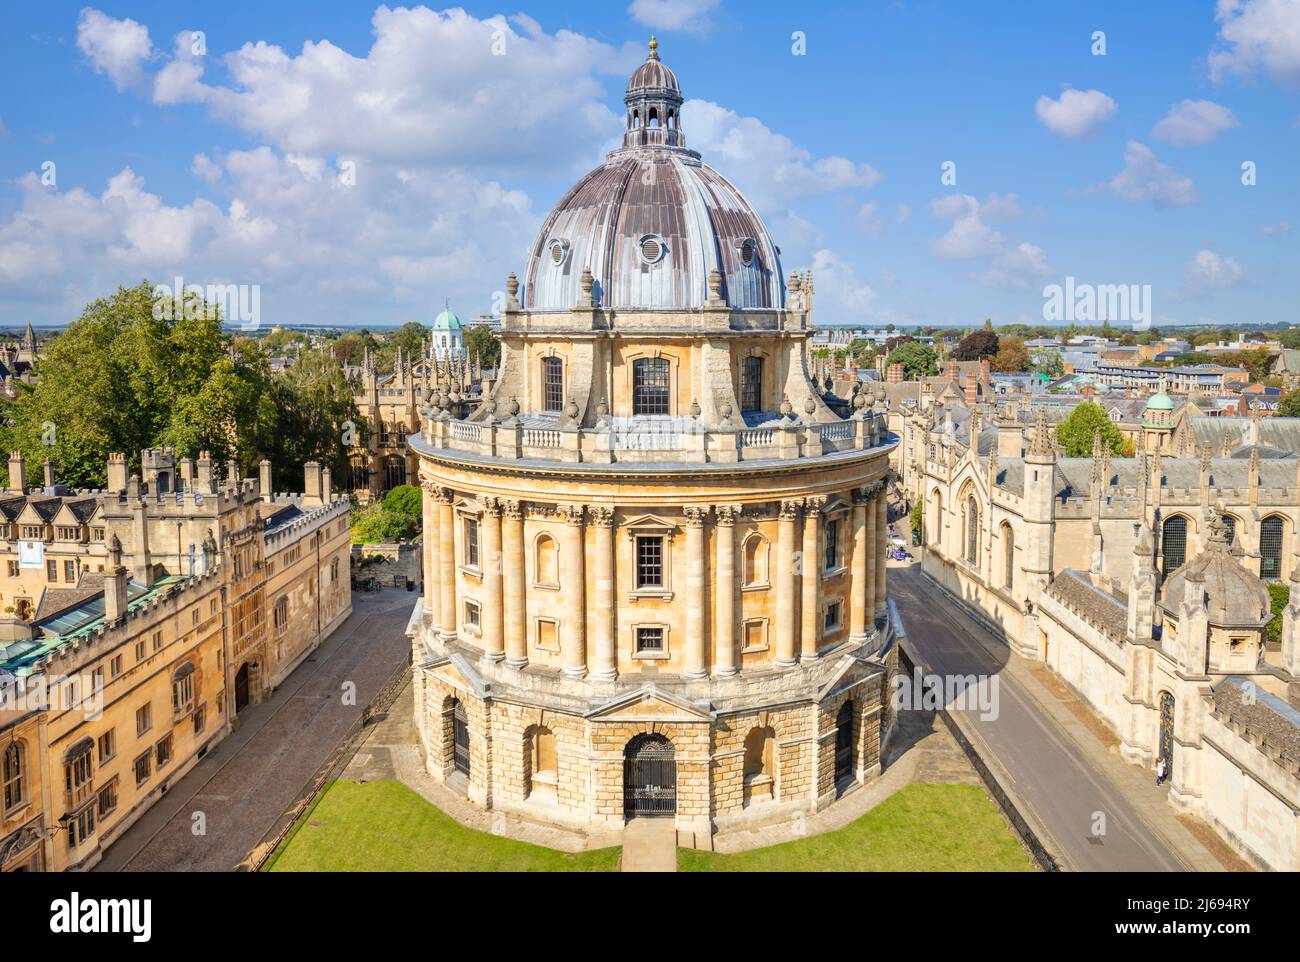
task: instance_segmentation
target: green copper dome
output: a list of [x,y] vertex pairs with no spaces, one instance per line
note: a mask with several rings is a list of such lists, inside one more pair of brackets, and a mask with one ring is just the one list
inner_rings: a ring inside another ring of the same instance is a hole
[[1151,396],[1146,405],[1146,410],[1159,410],[1172,411],[1174,407],[1173,401],[1165,392],[1163,382],[1159,392]]
[[457,331],[461,330],[462,325],[458,317],[452,312],[448,308],[444,308],[444,310],[438,314],[433,323],[433,330],[437,331],[442,330]]

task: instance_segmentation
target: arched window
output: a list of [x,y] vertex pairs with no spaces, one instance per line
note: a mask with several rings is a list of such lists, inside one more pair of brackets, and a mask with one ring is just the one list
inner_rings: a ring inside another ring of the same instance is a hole
[[1236,517],[1224,513],[1221,517],[1226,529],[1229,547],[1235,543],[1235,533]]
[[1185,517],[1179,516],[1174,516],[1165,520],[1162,529],[1162,576],[1166,576],[1185,563],[1186,557],[1187,522]]
[[1004,556],[1004,586],[1009,590],[1014,589],[1014,533],[1009,523],[1003,522],[1001,526],[1001,534]]
[[770,801],[773,797],[774,750],[775,740],[773,728],[768,727],[757,727],[750,730],[745,739],[744,746],[743,778],[744,800],[747,803]]
[[2,769],[0,773],[3,786],[3,811],[7,812],[26,801],[25,753],[23,744],[15,742],[5,747],[3,756]]
[[563,363],[560,357],[544,357],[542,361],[542,384],[543,410],[547,412],[560,412],[563,407]]
[[648,117],[648,126],[651,128],[658,128],[660,125],[657,109],[652,107],[649,112]]
[[386,492],[404,484],[406,479],[406,466],[403,458],[394,455],[386,458],[384,464],[384,488]]
[[558,586],[559,582],[558,561],[558,545],[554,538],[546,534],[540,534],[535,543],[534,578],[536,584],[552,586]]
[[362,462],[352,462],[351,467],[350,478],[351,490],[356,491],[364,490],[369,487],[368,472],[366,465]]
[[555,801],[558,781],[558,771],[555,736],[550,729],[544,726],[532,726],[526,733],[528,760],[528,780],[526,786],[527,797],[540,801]]
[[1274,515],[1263,519],[1260,528],[1261,579],[1279,579],[1283,575],[1281,570],[1284,528],[1284,522],[1281,517]]
[[748,356],[743,359],[742,364],[740,389],[740,405],[742,414],[762,410],[762,357]]
[[765,585],[769,583],[767,570],[768,558],[768,542],[761,535],[753,534],[744,542],[743,553],[743,584],[747,587]]
[[670,379],[669,360],[662,358],[642,358],[633,362],[633,415],[666,415],[670,413],[669,397]]
[[924,512],[923,523],[928,528],[927,544],[938,546],[942,548],[941,540],[942,524],[942,495],[937,487],[932,493],[930,506],[928,512]]
[[967,497],[965,504],[965,541],[964,560],[973,565],[978,563],[979,532],[980,527],[978,506],[974,495],[972,494]]

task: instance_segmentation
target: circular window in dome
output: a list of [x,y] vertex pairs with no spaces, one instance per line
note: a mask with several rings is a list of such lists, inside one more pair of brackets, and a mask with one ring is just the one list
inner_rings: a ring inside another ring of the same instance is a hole
[[743,265],[750,266],[754,263],[756,247],[755,240],[745,239],[740,243],[738,248],[740,259]]
[[559,266],[563,264],[567,257],[569,249],[569,243],[561,239],[552,239],[548,246],[550,257],[554,265]]
[[665,256],[666,246],[662,238],[656,235],[646,235],[639,241],[639,250],[641,258],[646,264],[654,264],[658,262]]

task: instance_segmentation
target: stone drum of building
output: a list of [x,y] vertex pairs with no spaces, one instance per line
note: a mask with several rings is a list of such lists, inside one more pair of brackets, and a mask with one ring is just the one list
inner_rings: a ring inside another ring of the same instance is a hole
[[854,394],[845,419],[834,413],[806,365],[813,297],[812,276],[783,276],[777,247],[741,193],[685,146],[679,85],[651,42],[650,54],[627,84],[624,145],[576,185],[545,220],[520,282],[512,273],[501,327],[502,363],[481,404],[461,419],[426,391],[419,432],[410,438],[424,493],[425,591],[412,625],[416,718],[429,773],[487,808],[520,813],[582,830],[606,830],[632,816],[670,816],[696,836],[745,821],[790,818],[819,809],[879,771],[882,745],[891,728],[886,686],[896,658],[884,590],[888,456],[896,441],[866,393]]

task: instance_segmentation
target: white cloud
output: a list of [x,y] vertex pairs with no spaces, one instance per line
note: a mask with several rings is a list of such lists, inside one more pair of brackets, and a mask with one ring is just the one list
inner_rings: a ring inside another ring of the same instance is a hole
[[711,24],[709,16],[719,5],[719,0],[633,0],[628,9],[629,15],[638,23],[658,30],[675,30],[698,31],[706,30]]
[[883,229],[883,223],[875,201],[869,201],[861,206],[856,215],[856,221],[860,230],[869,237],[875,237],[880,235]]
[[1284,220],[1274,224],[1265,226],[1258,231],[1262,236],[1288,238],[1292,232],[1292,227],[1290,222]]
[[1179,146],[1195,146],[1207,143],[1223,132],[1241,125],[1232,110],[1210,101],[1186,99],[1171,107],[1169,113],[1152,129],[1152,137]]
[[899,224],[905,224],[910,220],[911,214],[911,207],[905,203],[900,203],[897,208],[896,213],[896,219]]
[[147,28],[131,19],[115,19],[97,10],[84,7],[78,17],[76,43],[95,70],[108,76],[119,91],[139,85],[143,79],[142,63],[152,55],[153,49]]
[[1246,274],[1240,264],[1233,257],[1224,257],[1207,249],[1203,249],[1185,266],[1187,285],[1193,292],[1232,287],[1242,283]]
[[772,209],[802,197],[848,188],[871,188],[882,176],[867,163],[855,163],[838,155],[817,159],[786,137],[771,130],[756,118],[742,116],[711,101],[689,100],[683,106],[682,127],[689,146],[700,151],[708,163],[726,173],[759,209]]
[[1220,26],[1215,47],[1207,58],[1211,78],[1216,84],[1230,75],[1249,76],[1262,68],[1279,79],[1290,82],[1300,80],[1300,5],[1294,0],[1218,0],[1215,17]]
[[861,279],[853,269],[830,250],[823,248],[814,253],[811,268],[814,280],[814,313],[819,323],[832,323],[862,321],[871,310],[877,294],[870,285]]
[[1126,146],[1124,158],[1125,165],[1123,170],[1102,187],[1122,198],[1131,201],[1151,201],[1155,207],[1181,206],[1196,202],[1199,198],[1192,179],[1179,174],[1157,159],[1153,152],[1145,145],[1137,141],[1129,141]]
[[949,229],[932,243],[934,256],[949,260],[985,260],[985,268],[974,272],[969,276],[980,284],[1022,290],[1034,279],[1053,272],[1043,248],[1028,242],[1013,242],[992,225],[1019,220],[1023,216],[1016,194],[1000,195],[993,193],[981,202],[971,195],[949,194],[931,202],[931,214],[936,219],[950,222]]
[[1098,127],[1113,115],[1117,109],[1117,104],[1111,97],[1096,89],[1084,91],[1066,88],[1056,101],[1045,95],[1040,96],[1035,103],[1035,112],[1040,122],[1050,131],[1060,136],[1071,138],[1080,138],[1095,133]]

